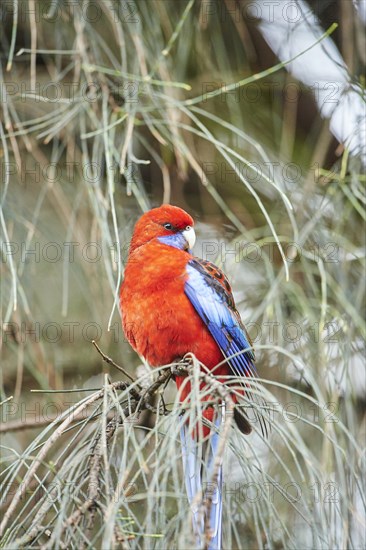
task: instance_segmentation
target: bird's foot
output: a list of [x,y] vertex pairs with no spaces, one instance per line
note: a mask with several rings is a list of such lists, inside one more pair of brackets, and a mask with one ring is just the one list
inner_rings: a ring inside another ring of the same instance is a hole
[[178,365],[175,365],[171,367],[171,372],[174,377],[177,376],[181,376],[179,377],[186,376],[187,376],[187,371],[186,367]]
[[184,357],[180,359],[171,367],[171,371],[173,376],[187,376],[188,372],[187,369],[190,365],[190,361],[188,356],[184,356]]

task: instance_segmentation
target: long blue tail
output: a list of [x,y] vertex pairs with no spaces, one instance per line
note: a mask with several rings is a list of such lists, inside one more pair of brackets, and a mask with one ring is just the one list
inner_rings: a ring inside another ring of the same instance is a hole
[[[213,432],[210,436],[208,441],[202,444],[196,441],[192,436],[192,432],[184,422],[180,430],[183,462],[187,495],[192,508],[193,524],[193,530],[197,537],[198,546],[202,548],[204,537],[204,517],[200,512],[201,502],[195,498],[198,492],[202,490],[204,500],[209,494],[211,499],[210,522],[210,530],[212,534],[209,545],[209,550],[222,550],[222,465],[220,465],[216,482],[213,482],[214,464],[218,451],[219,433]],[[219,428],[222,421],[220,416],[215,421],[216,428]]]

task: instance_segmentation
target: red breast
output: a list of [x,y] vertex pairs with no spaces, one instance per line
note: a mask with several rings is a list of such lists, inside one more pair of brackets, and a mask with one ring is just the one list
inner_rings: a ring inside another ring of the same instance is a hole
[[183,357],[186,353],[191,352],[209,368],[213,368],[223,358],[220,350],[184,292],[184,284],[187,278],[186,266],[192,256],[187,252],[169,247],[155,240],[131,252],[125,271],[124,280],[121,289],[121,303],[123,326],[126,335],[133,348],[146,359],[151,366],[165,365]]

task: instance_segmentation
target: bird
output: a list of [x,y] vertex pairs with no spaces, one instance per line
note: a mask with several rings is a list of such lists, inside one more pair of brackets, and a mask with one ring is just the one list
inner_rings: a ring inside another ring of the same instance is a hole
[[[132,236],[120,291],[120,302],[123,330],[133,349],[152,367],[175,364],[191,353],[220,383],[227,383],[229,378],[237,379],[242,388],[241,394],[247,393],[249,379],[257,376],[253,346],[236,307],[231,287],[227,277],[220,268],[208,261],[195,256],[192,251],[196,239],[193,218],[184,210],[174,205],[164,204],[145,213],[137,220]],[[217,431],[225,413],[217,409],[209,392],[204,392],[202,417],[205,424],[192,436],[185,425],[181,430],[181,436],[187,493],[191,502],[202,484],[202,472],[192,439],[200,436],[209,441],[209,452],[206,456],[211,472],[218,441]],[[209,548],[221,549],[222,525],[222,501],[220,493],[211,507],[211,539]],[[235,403],[234,420],[240,431],[248,436],[252,430],[251,423],[237,402],[239,391],[231,394]],[[175,374],[175,379],[180,401],[189,406],[191,386],[184,375]],[[202,522],[195,510],[194,514],[195,530],[202,531]],[[222,473],[221,468],[218,477],[218,485],[222,484]],[[266,430],[265,423],[261,420],[261,430]],[[201,390],[206,386],[202,381]]]

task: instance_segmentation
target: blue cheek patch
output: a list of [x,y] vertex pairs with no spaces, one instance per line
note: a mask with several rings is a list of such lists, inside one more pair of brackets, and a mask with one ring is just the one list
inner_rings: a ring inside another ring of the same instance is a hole
[[157,240],[162,243],[173,247],[178,249],[185,250],[187,249],[187,242],[183,235],[179,232],[180,233],[175,233],[171,235],[161,236],[163,237],[158,237]]

